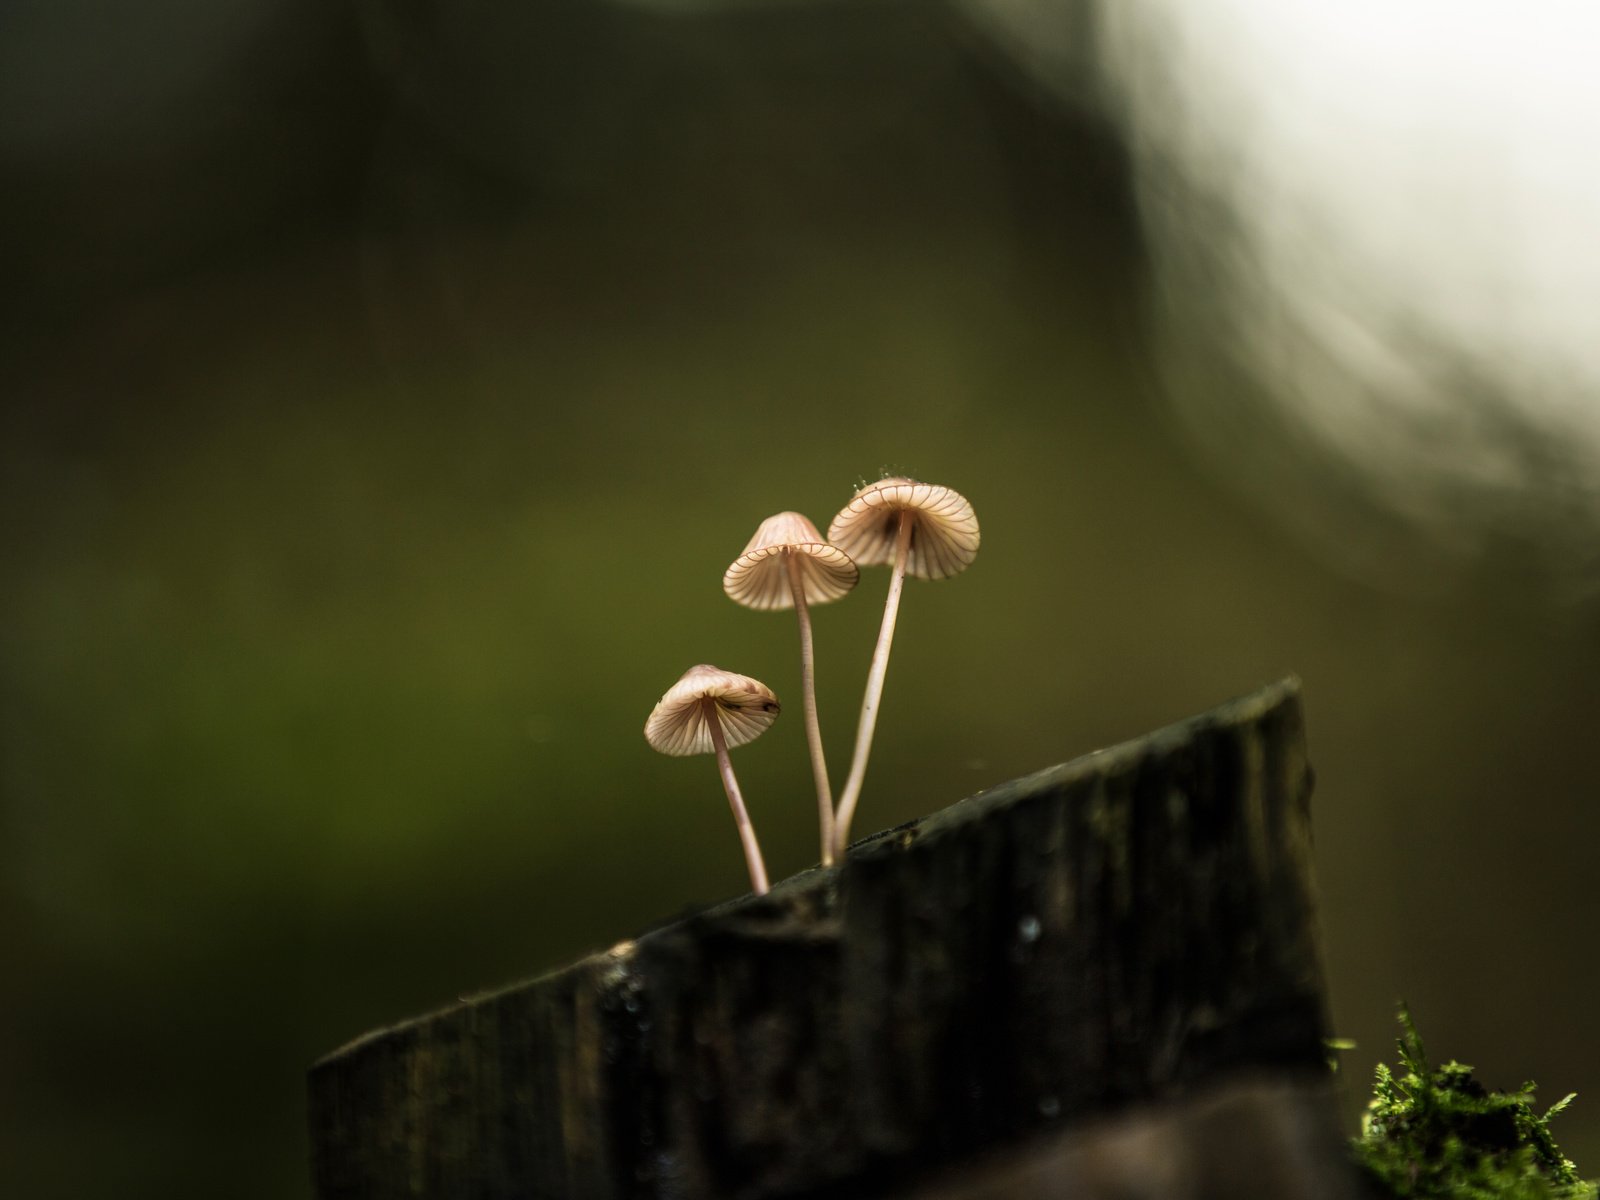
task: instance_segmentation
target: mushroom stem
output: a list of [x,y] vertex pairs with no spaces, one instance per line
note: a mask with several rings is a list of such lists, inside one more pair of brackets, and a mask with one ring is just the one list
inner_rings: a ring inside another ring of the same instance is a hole
[[739,833],[755,895],[765,895],[769,889],[768,880],[762,855],[732,767],[719,715],[715,710],[716,700],[708,697],[705,701],[707,723],[724,785]]
[[812,629],[799,560],[794,551],[786,553],[788,577],[800,632],[803,705],[807,736],[818,801],[822,867],[831,866],[834,860],[835,825],[834,810],[816,707],[814,675],[814,653]]
[[901,512],[893,565],[885,610],[867,681],[851,770],[840,797],[836,819],[836,854],[842,856],[848,843],[849,830],[864,778],[871,747],[906,570],[910,541],[915,522],[909,514]]

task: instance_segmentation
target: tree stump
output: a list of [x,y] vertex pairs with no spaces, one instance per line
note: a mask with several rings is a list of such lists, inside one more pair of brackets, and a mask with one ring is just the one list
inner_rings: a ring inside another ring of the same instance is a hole
[[363,1037],[317,1063],[310,1072],[312,1159],[318,1200],[604,1198],[721,1200],[900,1195],[934,1198],[1075,1195],[1133,1197],[1346,1196],[1349,1184],[1328,1086],[1325,1007],[1314,923],[1307,764],[1298,683],[1290,679],[1170,728],[991,789],[920,820],[857,843],[838,867],[796,875],[762,898],[747,897],[690,916],[541,977]]

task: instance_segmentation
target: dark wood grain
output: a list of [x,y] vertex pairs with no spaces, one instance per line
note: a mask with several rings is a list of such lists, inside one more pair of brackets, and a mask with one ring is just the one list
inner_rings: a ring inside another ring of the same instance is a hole
[[1325,1011],[1313,910],[1307,761],[1297,683],[1286,681],[1181,724],[998,787],[854,846],[840,866],[787,879],[767,895],[712,908],[534,980],[362,1038],[314,1065],[309,1081],[313,1163],[318,1198],[742,1198],[879,1196],[1012,1146],[1018,1150],[1115,1114],[1186,1103],[1243,1079],[1317,1089],[1325,1084]]

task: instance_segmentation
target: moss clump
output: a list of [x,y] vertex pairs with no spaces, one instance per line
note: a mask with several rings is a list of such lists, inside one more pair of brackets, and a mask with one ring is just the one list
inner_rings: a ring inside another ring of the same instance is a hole
[[1562,1156],[1549,1131],[1548,1122],[1574,1099],[1571,1094],[1541,1115],[1533,1110],[1534,1083],[1512,1093],[1489,1091],[1474,1079],[1471,1067],[1452,1061],[1434,1070],[1429,1067],[1419,1035],[1408,1011],[1400,1009],[1399,1068],[1378,1064],[1372,1100],[1353,1148],[1363,1169],[1380,1191],[1398,1197],[1447,1200],[1597,1200],[1597,1186],[1581,1180],[1573,1163]]

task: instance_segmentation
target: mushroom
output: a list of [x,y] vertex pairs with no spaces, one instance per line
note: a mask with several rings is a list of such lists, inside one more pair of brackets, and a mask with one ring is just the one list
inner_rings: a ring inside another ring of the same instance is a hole
[[836,818],[836,851],[842,855],[866,770],[905,576],[937,580],[955,575],[971,564],[980,546],[980,528],[971,504],[955,490],[894,476],[861,488],[830,524],[828,539],[862,565],[891,564],[892,572],[883,620],[871,663],[851,768],[839,800]]
[[797,512],[782,512],[763,521],[741,555],[728,567],[723,579],[723,590],[734,602],[756,610],[796,609],[799,624],[804,715],[818,802],[823,866],[831,866],[834,856],[834,809],[816,710],[813,641],[809,605],[829,602],[845,595],[859,581],[859,571],[847,553],[827,543],[810,520]]
[[644,736],[654,749],[670,756],[686,756],[714,752],[742,843],[754,891],[758,895],[768,892],[768,881],[762,855],[729,759],[728,748],[752,742],[776,720],[781,706],[772,690],[757,680],[706,664],[691,667],[663,696],[646,721]]

